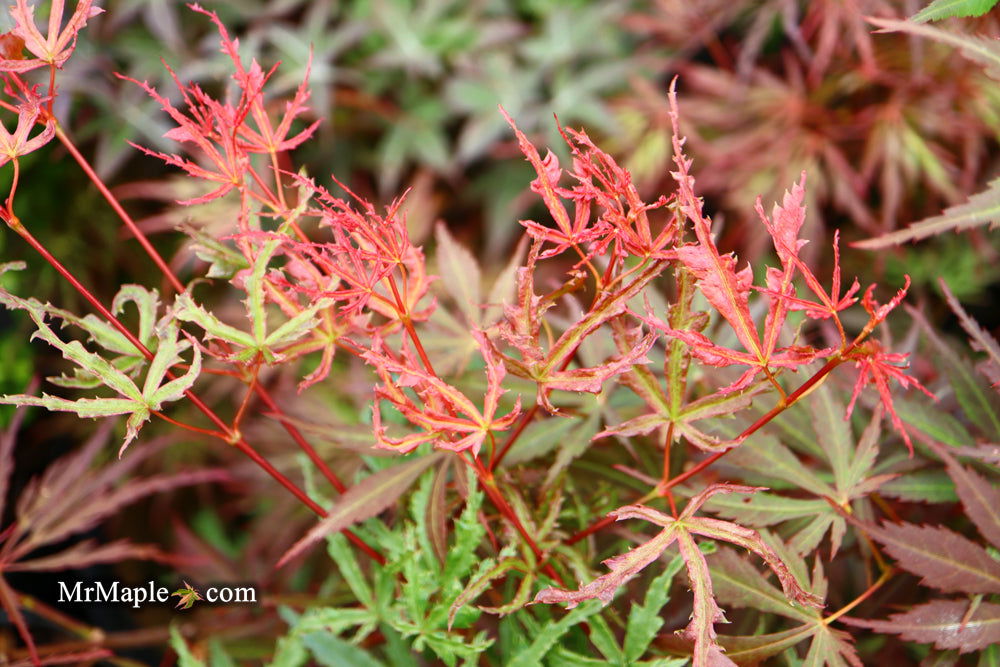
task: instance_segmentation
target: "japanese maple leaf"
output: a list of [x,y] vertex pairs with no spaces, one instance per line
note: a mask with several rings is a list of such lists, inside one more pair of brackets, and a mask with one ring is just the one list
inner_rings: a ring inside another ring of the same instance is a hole
[[[157,413],[165,403],[177,401],[191,388],[201,371],[201,352],[196,346],[188,371],[181,376],[168,378],[168,370],[181,360],[180,353],[191,346],[190,341],[179,339],[180,331],[177,321],[170,322],[156,333],[156,354],[150,363],[141,390],[134,379],[98,354],[87,349],[79,341],[73,340],[68,342],[61,339],[45,320],[51,314],[59,315],[58,309],[33,299],[23,299],[0,289],[0,303],[8,308],[25,310],[38,328],[32,336],[43,340],[62,352],[63,357],[77,365],[83,377],[93,378],[117,393],[117,397],[82,398],[74,400],[44,394],[40,397],[31,395],[0,395],[0,403],[19,405],[36,405],[54,411],[74,412],[81,417],[93,418],[129,414],[124,441],[119,451],[120,457],[152,414]],[[0,265],[1,275],[10,265]]]
[[514,131],[522,152],[535,169],[537,178],[531,182],[530,189],[540,195],[556,225],[556,229],[546,227],[533,221],[520,221],[526,228],[529,235],[533,238],[554,244],[555,248],[546,251],[542,256],[547,257],[555,255],[570,247],[586,243],[600,236],[603,230],[590,225],[590,205],[578,205],[572,221],[562,199],[572,197],[572,193],[558,185],[562,170],[555,154],[549,152],[543,160],[535,147],[518,128],[506,110],[500,107],[500,112]]
[[676,256],[697,279],[703,295],[730,325],[745,351],[734,350],[717,345],[702,334],[693,331],[675,330],[651,316],[647,322],[688,344],[694,356],[704,363],[716,366],[746,365],[751,367],[725,390],[736,391],[748,387],[759,372],[769,373],[770,366],[794,368],[814,360],[820,353],[810,347],[795,346],[777,349],[778,338],[787,314],[784,297],[792,293],[791,281],[797,264],[795,258],[803,242],[796,238],[804,216],[803,197],[804,189],[801,183],[787,194],[782,206],[776,206],[773,223],[764,216],[783,264],[783,270],[768,270],[768,288],[779,296],[771,298],[762,339],[750,313],[749,296],[752,288],[753,274],[749,265],[738,271],[735,255],[720,253],[712,237],[710,220],[704,215],[701,202],[693,191],[694,181],[689,172],[691,162],[683,153],[683,140],[680,136],[675,92],[671,90],[670,97],[674,158],[678,170],[672,173],[678,185],[678,200],[682,211],[692,222],[698,243],[684,245],[675,249]]
[[876,340],[870,340],[859,345],[849,357],[854,360],[854,365],[858,370],[858,377],[854,384],[854,389],[844,419],[849,419],[854,409],[854,404],[863,389],[870,384],[874,385],[894,427],[903,438],[907,448],[913,457],[913,445],[903,423],[892,404],[892,393],[889,388],[889,379],[893,378],[906,389],[912,385],[935,400],[938,398],[914,378],[902,372],[910,365],[905,361],[909,355],[882,351],[882,345]]
[[[501,112],[513,129],[522,152],[535,169],[537,177],[531,183],[531,190],[541,196],[556,225],[554,229],[530,220],[520,220],[532,238],[553,245],[540,256],[545,258],[557,255],[574,246],[580,253],[583,262],[595,253],[604,254],[613,241],[619,242],[615,251],[620,258],[630,254],[640,257],[672,258],[671,246],[676,233],[676,215],[656,232],[652,229],[647,212],[666,205],[669,200],[664,196],[649,205],[642,200],[628,170],[622,167],[608,154],[597,147],[585,132],[559,128],[573,158],[573,168],[568,174],[578,182],[573,188],[560,187],[559,182],[563,172],[556,155],[550,152],[542,159],[535,147],[519,129],[502,107]],[[574,205],[572,220],[563,201],[572,201]],[[585,245],[590,247],[585,251],[580,248]]]
[[922,442],[945,462],[948,475],[962,504],[963,514],[975,525],[985,542],[974,540],[945,526],[884,522],[880,525],[861,521],[856,516],[844,514],[844,518],[884,546],[886,553],[894,558],[897,567],[919,577],[921,585],[947,593],[963,594],[961,599],[933,599],[882,620],[842,617],[842,622],[884,633],[898,634],[905,640],[935,645],[939,650],[956,649],[961,653],[980,651],[1000,642],[1000,605],[982,599],[1000,593],[1000,563],[993,555],[1000,544],[1000,490],[991,479],[960,463],[953,455],[957,450],[922,436]]
[[175,596],[179,597],[179,602],[174,607],[180,609],[188,609],[192,607],[195,602],[203,599],[197,590],[185,581],[184,582],[184,587],[172,593],[171,597]]
[[275,128],[265,109],[265,85],[275,69],[265,74],[255,61],[248,69],[243,66],[238,51],[238,40],[232,40],[216,15],[193,4],[191,8],[210,17],[220,32],[221,50],[233,60],[239,97],[235,102],[216,100],[195,84],[184,86],[170,66],[166,68],[176,84],[187,109],[181,110],[149,84],[118,74],[120,78],[136,83],[161,105],[177,126],[164,134],[167,138],[184,144],[196,159],[192,161],[179,156],[157,152],[137,146],[140,150],[188,172],[191,176],[216,184],[216,188],[203,196],[181,202],[185,204],[203,203],[222,196],[234,189],[245,189],[245,176],[251,175],[259,182],[259,175],[255,173],[249,159],[249,153],[273,153],[294,148],[312,135],[318,125],[314,123],[292,137],[288,137],[293,120],[307,110],[308,91],[304,82],[290,101],[281,120]]
[[698,535],[733,543],[760,556],[777,576],[786,597],[806,606],[820,607],[821,600],[801,587],[785,564],[763,540],[758,532],[726,521],[693,515],[707,500],[720,493],[754,493],[761,488],[730,484],[713,484],[692,499],[677,518],[642,505],[628,505],[611,513],[617,520],[640,518],[663,527],[660,533],[627,553],[604,561],[611,571],[575,591],[567,591],[549,588],[538,593],[534,602],[548,603],[567,602],[570,609],[586,599],[598,598],[608,605],[617,589],[662,555],[666,548],[676,541],[684,560],[694,597],[691,622],[684,633],[694,644],[693,664],[697,667],[734,664],[723,655],[713,624],[725,621],[724,614],[715,602],[707,562],[692,536]]
[[233,76],[242,91],[249,105],[249,116],[254,120],[255,128],[244,122],[238,126],[238,132],[246,150],[253,152],[274,153],[293,149],[311,137],[321,121],[315,121],[293,136],[289,138],[292,122],[308,109],[306,103],[311,95],[307,87],[311,65],[311,52],[305,68],[305,75],[293,98],[285,104],[285,110],[277,126],[273,124],[265,109],[263,92],[266,83],[277,69],[277,64],[265,74],[257,61],[253,59],[249,68],[244,67],[239,52],[239,40],[230,38],[226,29],[216,13],[204,9],[197,5],[191,5],[192,9],[209,17],[216,26],[220,34],[221,52],[228,56],[234,65],[235,72]]
[[66,25],[62,26],[64,10],[64,0],[53,0],[49,13],[47,36],[43,36],[36,26],[34,16],[35,7],[24,0],[16,0],[16,4],[10,7],[10,14],[15,24],[12,33],[23,40],[25,48],[35,57],[27,59],[0,59],[0,71],[16,72],[20,73],[48,65],[60,69],[75,49],[77,34],[86,24],[88,20],[105,11],[93,6],[93,0],[80,0]]
[[941,650],[957,650],[962,654],[987,649],[1000,643],[1000,605],[989,602],[974,604],[968,600],[951,600],[937,599],[913,607],[907,611],[890,615],[889,620],[870,620],[845,617],[841,620],[849,625],[866,628],[876,632],[898,634],[904,640],[932,645]]
[[[72,453],[59,458],[15,493],[10,493],[19,433],[27,410],[16,410],[10,424],[0,434],[0,515],[12,519],[0,531],[0,604],[10,628],[15,628],[30,653],[36,652],[25,614],[32,607],[30,598],[23,596],[9,584],[6,576],[29,572],[33,576],[57,577],[67,570],[80,570],[130,559],[156,560],[162,563],[177,563],[176,558],[149,544],[135,544],[126,539],[100,543],[92,538],[103,532],[97,527],[109,518],[119,516],[125,507],[151,495],[194,484],[232,481],[232,477],[223,469],[186,470],[150,476],[137,474],[140,467],[156,459],[168,443],[165,439],[137,451],[127,459],[104,463],[102,456],[114,427],[107,422],[98,427],[92,436]],[[57,664],[89,664],[95,657],[60,655]],[[17,502],[6,506],[8,498]]]
[[860,282],[855,278],[850,288],[842,295],[840,294],[841,284],[841,270],[839,262],[839,230],[835,230],[833,244],[834,264],[831,290],[827,293],[808,266],[802,262],[800,258],[796,258],[795,265],[810,289],[819,298],[819,302],[812,301],[798,297],[791,293],[782,294],[769,288],[761,291],[775,297],[782,299],[789,310],[804,310],[809,317],[815,319],[824,319],[832,317],[838,313],[854,304],[858,299],[854,296],[860,288]]
[[[816,608],[803,608],[787,604],[781,591],[769,582],[766,573],[761,573],[745,558],[735,550],[723,547],[707,558],[710,566],[710,573],[716,580],[715,594],[718,600],[736,608],[752,609],[756,612],[775,615],[792,621],[793,628],[765,634],[758,628],[743,636],[724,635],[719,637],[719,642],[726,650],[726,657],[740,664],[768,664],[768,658],[793,649],[808,640],[805,663],[817,667],[863,667],[848,633],[833,628],[829,618]],[[826,596],[829,585],[821,565],[814,565],[809,588],[821,597]],[[804,578],[808,569],[802,557],[787,549],[782,555],[789,568]],[[771,542],[779,551],[781,545]]]
[[638,338],[629,350],[605,360],[601,365],[581,368],[568,368],[581,341],[598,331],[601,327],[626,312],[628,301],[637,295],[660,271],[660,263],[654,263],[626,284],[613,290],[605,290],[582,316],[544,350],[540,342],[543,315],[553,304],[551,299],[539,297],[534,292],[535,265],[540,256],[541,242],[536,240],[529,252],[526,265],[517,271],[515,305],[504,305],[505,318],[499,325],[501,337],[518,351],[519,358],[502,355],[497,351],[512,374],[538,383],[537,403],[553,414],[559,411],[548,398],[553,390],[599,394],[609,380],[624,373],[635,365],[648,363],[647,354],[658,337],[653,333]]
[[791,310],[806,309],[810,317],[821,319],[830,317],[854,303],[853,294],[860,288],[857,279],[844,295],[840,296],[841,272],[839,261],[839,230],[835,231],[833,243],[834,263],[831,292],[827,292],[798,253],[808,241],[798,238],[805,219],[805,189],[806,173],[802,171],[799,183],[786,192],[781,206],[776,205],[770,218],[764,212],[760,196],[756,201],[755,209],[770,235],[786,276],[790,279],[796,271],[819,299],[821,303],[815,303],[794,297],[781,290],[770,292],[772,296],[783,299]]
[[170,66],[165,66],[175,83],[187,108],[186,113],[174,106],[172,102],[147,83],[120,74],[116,75],[138,85],[163,108],[177,126],[165,133],[164,137],[183,144],[188,144],[188,150],[198,161],[183,158],[179,155],[163,153],[132,143],[135,148],[168,164],[182,169],[195,178],[216,184],[216,188],[205,195],[179,202],[185,205],[204,203],[223,196],[235,188],[241,187],[251,167],[246,149],[236,138],[240,126],[249,110],[245,100],[238,107],[215,100],[196,85],[184,86]]
[[50,122],[46,124],[44,129],[29,140],[29,134],[34,128],[40,112],[40,108],[36,99],[18,105],[18,122],[15,130],[12,134],[0,123],[0,166],[23,155],[33,152],[50,141],[53,137],[55,132],[54,125]]
[[[376,398],[388,400],[408,421],[422,430],[399,439],[388,437],[381,421],[381,411],[377,403],[373,409],[373,426],[378,446],[406,453],[425,442],[432,442],[436,447],[457,451],[471,450],[476,457],[487,436],[493,431],[508,429],[520,415],[520,399],[508,414],[500,418],[496,417],[500,397],[505,391],[501,385],[506,372],[503,363],[487,341],[484,333],[474,330],[473,335],[477,341],[486,363],[487,389],[482,410],[461,391],[424,369],[406,351],[400,360],[381,349],[381,344],[377,338],[373,348],[361,356],[374,367],[382,382],[376,389]],[[421,398],[422,405],[418,405],[403,388],[412,387]]]
[[[854,361],[858,373],[851,399],[847,408],[845,419],[850,417],[855,403],[863,388],[869,384],[874,384],[894,427],[902,436],[912,457],[913,447],[909,436],[893,405],[889,382],[890,378],[895,379],[905,388],[914,386],[936,401],[936,397],[914,378],[901,372],[908,367],[906,354],[884,352],[878,340],[867,340],[853,348],[846,358]],[[873,299],[875,284],[869,287],[862,299],[862,304],[870,316],[869,322],[865,327],[864,332],[869,332],[876,326],[903,300],[910,283],[909,276],[906,276],[904,285],[890,301],[882,306]]]
[[570,175],[579,182],[570,190],[570,196],[576,203],[579,217],[581,208],[585,208],[588,216],[590,208],[596,205],[599,214],[593,228],[595,235],[604,236],[597,242],[596,250],[603,254],[610,243],[615,240],[619,241],[618,255],[625,256],[672,258],[671,246],[676,233],[676,215],[654,235],[647,212],[666,205],[669,199],[661,197],[651,204],[645,203],[641,198],[628,170],[622,167],[608,154],[596,146],[585,132],[566,128],[561,132],[573,155],[573,169]]

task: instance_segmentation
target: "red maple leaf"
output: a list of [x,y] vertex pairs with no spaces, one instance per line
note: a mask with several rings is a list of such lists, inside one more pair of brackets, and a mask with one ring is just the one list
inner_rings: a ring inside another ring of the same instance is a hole
[[[850,417],[857,399],[864,387],[869,384],[874,384],[895,428],[902,436],[912,457],[913,447],[909,435],[894,408],[889,383],[890,378],[896,379],[905,389],[913,385],[932,399],[937,400],[935,396],[914,378],[903,373],[904,369],[908,367],[907,354],[884,352],[878,340],[869,340],[855,347],[848,358],[854,361],[858,373],[851,399],[846,411],[845,420]],[[865,296],[868,300],[871,289]]]
[[[372,349],[361,356],[374,367],[382,382],[376,389],[376,398],[388,400],[409,422],[423,430],[397,439],[388,437],[381,421],[381,411],[377,403],[373,409],[373,422],[377,445],[405,453],[425,442],[432,442],[436,447],[456,451],[471,450],[475,457],[490,432],[509,429],[520,414],[520,399],[508,414],[500,418],[495,417],[500,397],[505,391],[502,386],[505,371],[504,364],[482,332],[473,330],[486,364],[487,389],[482,410],[461,391],[424,369],[404,350],[399,360],[382,348],[380,339],[376,338]],[[422,405],[413,400],[404,388],[412,388],[420,398]]]
[[674,160],[677,168],[673,175],[678,185],[678,201],[682,212],[690,219],[698,242],[675,248],[676,257],[697,278],[702,294],[729,324],[745,351],[735,350],[717,345],[700,333],[688,330],[676,330],[647,312],[647,323],[688,344],[693,355],[704,363],[716,366],[746,365],[751,367],[724,391],[731,392],[748,387],[759,373],[770,374],[770,367],[794,368],[829,353],[804,346],[776,347],[788,311],[787,298],[793,293],[792,280],[799,265],[798,252],[805,242],[796,238],[804,217],[804,181],[792,188],[780,206],[776,206],[772,223],[760,208],[762,218],[772,236],[782,264],[782,270],[770,268],[767,275],[768,292],[771,296],[762,337],[751,315],[749,299],[753,280],[752,268],[748,265],[737,271],[737,261],[733,253],[721,254],[712,238],[711,221],[704,215],[701,200],[694,194],[694,180],[690,173],[691,160],[683,154],[684,141],[680,136],[675,92],[670,90],[670,113],[673,125]]

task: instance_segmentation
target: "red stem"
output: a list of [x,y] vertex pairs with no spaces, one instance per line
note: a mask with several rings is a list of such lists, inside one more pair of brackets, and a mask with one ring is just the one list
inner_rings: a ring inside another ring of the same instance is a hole
[[275,415],[279,422],[308,457],[317,467],[336,490],[342,494],[347,491],[347,487],[331,469],[304,437],[294,424],[287,420],[286,416],[265,388],[258,382],[256,389],[258,395]]
[[244,416],[248,408],[255,389],[258,383],[258,379],[260,368],[262,361],[261,356],[259,352],[253,362],[252,373],[249,385],[242,401],[232,421],[231,426],[232,431],[238,430]]
[[[816,387],[832,370],[845,361],[844,357],[864,338],[860,336],[850,344],[822,367],[799,387],[743,431],[735,440],[739,443],[761,428]],[[674,487],[695,476],[737,447],[733,446],[728,449],[718,452],[703,460],[696,465],[672,479],[662,482],[657,489],[660,495],[665,495]],[[614,518],[604,517],[575,534],[566,541],[566,545],[572,545],[612,523]]]
[[[798,388],[757,420],[740,434],[736,440],[740,442],[764,426],[810,391],[835,368],[844,361],[844,357],[859,341],[855,341],[845,350],[829,360],[825,365]],[[666,491],[697,474],[735,448],[735,446],[712,455],[695,466],[674,478],[664,483],[660,488],[661,492]]]
[[[85,158],[56,122],[56,135],[131,232],[149,256],[178,293],[184,292],[185,288],[142,231],[103,182]],[[254,381],[253,386],[259,396],[277,416],[279,421],[293,439],[339,493],[346,493],[347,487],[320,457],[315,450],[305,439],[295,426],[288,421],[284,412],[273,400],[265,388]],[[348,531],[344,532],[368,554],[373,555],[371,548]],[[121,332],[143,352],[143,345],[125,330]],[[101,311],[100,303],[91,302]],[[112,316],[109,321],[118,328]],[[376,559],[383,563],[381,556],[375,555]],[[105,312],[101,312],[106,318],[110,315]]]
[[[470,457],[471,461],[462,457],[464,461],[472,466],[481,487],[497,509],[515,528],[540,562],[544,563],[543,568],[552,579],[562,585],[562,581],[558,574],[550,564],[544,562],[544,555],[533,539],[523,526],[513,509],[503,496],[496,484],[491,469],[484,468],[478,458]],[[403,300],[400,295],[393,276],[389,274],[388,280],[395,302],[397,312],[427,372],[433,375],[437,375],[414,328]],[[527,425],[527,420],[522,420],[522,424]],[[518,429],[523,431],[523,425]]]
[[510,432],[499,452],[491,452],[488,470],[492,472],[499,465],[510,449],[534,417],[539,407],[537,401],[522,417],[519,421],[514,430]]
[[416,332],[405,304],[400,295],[393,275],[389,273],[388,280],[395,302],[395,307],[402,323],[414,345],[420,359],[426,370],[432,375],[437,376],[437,375]]
[[182,293],[186,290],[176,276],[131,217],[124,209],[62,129],[53,117],[55,133],[63,145],[70,153],[98,190],[133,234],[143,248],[177,292]]
[[[54,268],[113,326],[148,360],[152,360],[155,355],[129,330],[38,241],[9,210],[7,224],[23,238]],[[231,429],[217,414],[189,389],[184,392],[185,396],[226,435],[226,441],[232,444],[251,459],[269,475],[288,490],[312,511],[321,517],[327,517],[327,512],[284,475],[263,458],[241,437]],[[381,556],[350,531],[344,530],[345,536],[380,563],[386,562]],[[176,376],[168,369],[166,376],[173,380]]]
[[161,412],[153,410],[151,414],[177,427],[193,432],[224,440],[226,439],[227,435],[221,432],[203,428],[184,423],[174,419]]
[[472,458],[472,465],[481,487],[497,509],[514,527],[542,565],[544,571],[557,583],[561,586],[565,585],[560,576],[549,563],[545,562],[545,556],[521,522],[513,509],[501,493],[491,472],[484,468],[478,459]]
[[56,67],[54,63],[50,63],[49,68],[49,79],[48,96],[49,98],[46,107],[48,115],[51,116],[53,110],[54,100],[56,96],[55,85]]
[[607,526],[615,522],[617,520],[613,517],[608,515],[595,522],[586,528],[573,535],[573,536],[566,540],[565,544],[570,545],[574,544],[584,539],[590,535],[597,532]]

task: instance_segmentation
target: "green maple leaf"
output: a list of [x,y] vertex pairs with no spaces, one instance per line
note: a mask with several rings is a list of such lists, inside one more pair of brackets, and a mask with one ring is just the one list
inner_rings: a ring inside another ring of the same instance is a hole
[[180,599],[175,608],[188,609],[193,606],[195,602],[203,599],[196,589],[195,589],[185,581],[184,584],[184,588],[179,589],[172,593],[171,596],[178,596]]
[[[38,328],[32,337],[41,339],[62,352],[63,357],[78,366],[76,377],[60,377],[55,383],[75,387],[103,385],[117,393],[116,397],[95,397],[72,400],[46,394],[41,396],[17,395],[0,396],[0,403],[7,404],[40,406],[52,411],[74,412],[81,417],[91,418],[129,414],[124,441],[119,450],[120,457],[151,415],[160,410],[163,404],[179,400],[194,383],[201,371],[201,351],[188,340],[180,339],[180,328],[176,321],[164,320],[159,324],[153,324],[156,295],[133,286],[124,286],[115,299],[113,309],[119,309],[124,301],[132,301],[140,306],[140,334],[150,341],[156,339],[156,352],[149,364],[141,390],[131,375],[100,354],[91,352],[78,340],[66,341],[59,337],[46,320],[49,315],[55,315],[82,327],[103,347],[114,354],[119,361],[128,357],[119,356],[126,348],[127,338],[116,341],[110,334],[113,330],[102,331],[84,318],[78,318],[34,299],[23,299],[0,289],[0,306],[26,311]],[[193,348],[193,357],[187,372],[178,377],[168,376],[169,368],[182,361],[180,354],[189,348]],[[134,372],[142,361],[137,357],[123,366]],[[9,269],[11,264],[0,265],[0,274]]]

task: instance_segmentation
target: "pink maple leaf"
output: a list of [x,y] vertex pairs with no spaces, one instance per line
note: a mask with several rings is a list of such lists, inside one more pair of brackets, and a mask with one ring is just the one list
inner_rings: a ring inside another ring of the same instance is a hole
[[239,55],[239,41],[231,38],[216,14],[193,4],[190,9],[208,16],[215,24],[220,34],[221,50],[232,59],[235,72],[233,77],[240,92],[236,102],[216,100],[196,84],[184,85],[170,67],[166,67],[182,96],[186,108],[183,112],[150,85],[122,75],[117,76],[137,84],[158,102],[177,125],[166,133],[165,137],[185,145],[194,160],[185,159],[178,155],[162,153],[137,146],[142,151],[184,170],[194,177],[216,184],[216,188],[205,195],[181,202],[185,204],[203,203],[223,196],[234,189],[244,190],[246,176],[250,175],[259,185],[262,181],[250,162],[249,153],[276,153],[294,148],[310,137],[318,125],[318,120],[293,136],[289,136],[293,121],[308,109],[307,75],[290,102],[286,103],[282,119],[275,126],[265,108],[265,86],[278,65],[265,73],[255,60],[248,68],[244,67]]
[[[597,147],[585,132],[560,127],[560,132],[573,156],[573,167],[569,174],[578,184],[571,188],[560,187],[559,181],[563,173],[557,157],[550,151],[543,160],[535,147],[519,129],[503,107],[500,111],[514,130],[520,149],[536,171],[536,177],[531,183],[531,190],[541,196],[556,225],[554,229],[530,220],[520,221],[532,238],[554,245],[539,256],[543,258],[555,256],[572,247],[581,253],[581,263],[597,253],[605,254],[613,242],[618,242],[614,253],[619,260],[629,254],[646,258],[668,259],[673,257],[671,246],[677,230],[677,215],[654,232],[647,211],[665,206],[669,200],[663,196],[650,205],[642,201],[627,169],[622,167],[608,154]],[[573,201],[574,206],[572,220],[563,200]],[[589,246],[585,252],[580,246]]]
[[0,123],[0,166],[23,155],[28,154],[46,144],[53,138],[55,131],[54,125],[50,122],[46,124],[44,129],[32,138],[28,138],[37,121],[40,111],[38,101],[32,100],[18,105],[18,123],[12,134]]
[[597,248],[601,253],[614,239],[620,242],[618,253],[623,256],[630,254],[641,257],[673,258],[669,248],[674,240],[677,228],[676,217],[667,224],[663,225],[655,235],[647,212],[664,206],[670,201],[662,196],[652,204],[645,203],[641,198],[628,170],[622,167],[608,154],[596,146],[585,132],[567,128],[561,132],[573,155],[573,170],[571,174],[579,183],[571,189],[570,196],[580,209],[585,203],[587,210],[595,203],[600,211],[594,230],[604,236]]
[[[423,430],[397,439],[388,437],[381,423],[381,413],[377,403],[373,410],[373,424],[378,446],[406,453],[425,442],[432,442],[436,447],[456,451],[471,450],[475,457],[490,432],[509,429],[520,414],[520,399],[508,414],[500,418],[496,417],[500,397],[505,391],[502,386],[505,371],[503,362],[488,343],[484,333],[474,330],[473,334],[486,361],[487,389],[482,410],[462,392],[421,367],[405,350],[400,360],[381,348],[380,340],[376,338],[372,349],[361,356],[374,367],[382,382],[376,389],[376,398],[388,400],[409,422]],[[411,387],[420,398],[422,405],[418,405],[403,388]]]
[[24,0],[16,0],[16,4],[9,9],[15,25],[12,33],[23,40],[24,46],[35,58],[23,59],[0,59],[0,71],[21,73],[45,66],[61,68],[74,50],[78,33],[86,24],[88,20],[105,11],[93,6],[93,0],[80,0],[65,27],[61,26],[64,12],[64,0],[53,0],[49,13],[47,34],[43,36],[35,24],[34,5],[29,4]]
[[119,77],[137,84],[156,101],[177,125],[163,136],[179,143],[190,144],[188,151],[199,158],[198,162],[183,158],[179,155],[158,152],[133,143],[134,147],[171,165],[182,169],[195,178],[218,184],[215,189],[202,196],[178,202],[185,205],[204,203],[223,196],[235,188],[241,188],[251,165],[245,148],[236,141],[237,130],[248,110],[245,105],[238,107],[217,101],[196,85],[184,86],[170,66],[165,66],[180,92],[187,108],[187,113],[182,112],[148,83],[119,74]]
[[553,243],[556,247],[546,252],[543,257],[555,255],[570,247],[591,241],[595,236],[595,230],[589,227],[590,216],[589,209],[578,208],[576,217],[572,220],[561,199],[570,197],[570,191],[559,187],[558,182],[562,172],[557,157],[550,151],[543,161],[535,147],[518,128],[507,111],[500,106],[500,112],[514,131],[521,151],[534,168],[538,177],[530,183],[530,189],[540,195],[557,227],[555,230],[531,221],[521,221],[533,238]]
[[307,86],[311,67],[311,52],[307,63],[305,75],[291,100],[285,103],[285,110],[277,126],[273,124],[264,106],[264,87],[277,68],[277,63],[265,74],[257,61],[252,59],[249,69],[243,66],[239,51],[239,40],[231,38],[216,12],[206,10],[196,4],[191,4],[191,9],[209,17],[216,26],[220,35],[221,51],[231,59],[235,69],[234,78],[248,104],[248,116],[254,120],[255,128],[244,121],[237,128],[245,149],[251,152],[270,153],[291,150],[311,137],[321,122],[316,120],[294,136],[288,137],[292,122],[309,108],[305,105],[311,95]]
[[725,621],[722,611],[716,604],[708,565],[693,539],[695,535],[732,543],[760,556],[777,576],[786,597],[806,606],[821,607],[822,600],[799,585],[787,566],[772,548],[767,545],[757,531],[726,521],[694,515],[714,494],[753,493],[761,488],[730,484],[713,484],[694,497],[676,518],[642,505],[630,505],[619,508],[611,513],[616,520],[641,519],[663,527],[657,535],[628,552],[603,561],[610,571],[572,592],[548,587],[535,596],[535,603],[566,603],[569,609],[588,599],[600,599],[605,605],[611,602],[616,590],[661,556],[672,543],[678,543],[694,596],[694,605],[690,623],[684,633],[694,644],[693,664],[697,667],[734,664],[724,656],[716,640],[715,623]]
[[834,264],[831,289],[828,294],[810,268],[799,256],[799,251],[808,241],[797,238],[805,219],[804,199],[806,175],[803,171],[799,182],[786,192],[781,205],[775,205],[771,219],[764,212],[760,197],[756,201],[755,209],[771,236],[777,253],[789,282],[793,273],[798,272],[811,290],[819,299],[817,303],[795,297],[793,290],[780,290],[769,284],[767,290],[761,290],[776,298],[781,299],[789,310],[806,310],[809,316],[816,319],[828,318],[853,304],[856,299],[852,298],[860,286],[857,279],[844,295],[840,295],[841,281],[841,271],[839,261],[839,229],[833,235]]
[[848,358],[854,360],[858,373],[853,392],[844,419],[848,419],[852,413],[855,403],[863,388],[869,384],[874,384],[895,428],[902,436],[912,458],[913,448],[911,440],[902,422],[894,408],[889,383],[890,377],[899,382],[906,389],[912,385],[934,400],[938,399],[916,379],[901,372],[908,367],[906,354],[884,352],[878,340],[869,340],[857,346]]
[[770,366],[795,368],[825,354],[810,347],[799,346],[777,349],[779,336],[787,314],[786,298],[793,292],[791,281],[799,262],[797,255],[804,242],[797,238],[804,216],[802,183],[794,187],[781,206],[776,206],[773,222],[760,212],[773,239],[784,268],[768,270],[768,291],[772,296],[761,338],[750,312],[749,298],[754,275],[750,266],[737,271],[737,261],[733,253],[721,254],[712,238],[711,221],[704,215],[701,200],[694,194],[694,180],[690,173],[691,160],[684,156],[675,91],[670,89],[670,115],[673,127],[674,160],[678,170],[672,174],[678,185],[678,201],[682,212],[691,220],[698,242],[675,248],[676,257],[697,278],[702,294],[728,323],[746,352],[720,347],[698,332],[677,331],[649,314],[648,323],[687,343],[695,356],[704,363],[721,367],[737,364],[751,366],[726,391],[745,389],[759,372],[769,373]]

